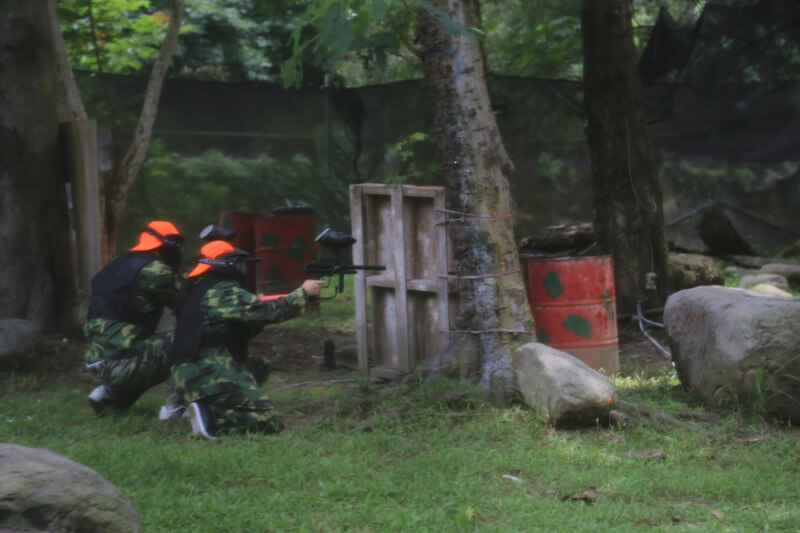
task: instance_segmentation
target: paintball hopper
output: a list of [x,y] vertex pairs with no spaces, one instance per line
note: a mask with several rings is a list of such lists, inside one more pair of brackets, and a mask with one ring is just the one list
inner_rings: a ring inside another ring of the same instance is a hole
[[356,242],[355,238],[348,234],[327,228],[315,238],[315,242],[319,243],[322,246],[334,250],[339,250],[350,247]]
[[231,243],[237,236],[237,233],[230,229],[211,224],[207,226],[200,232],[199,237],[207,242],[210,242],[216,240],[220,240]]

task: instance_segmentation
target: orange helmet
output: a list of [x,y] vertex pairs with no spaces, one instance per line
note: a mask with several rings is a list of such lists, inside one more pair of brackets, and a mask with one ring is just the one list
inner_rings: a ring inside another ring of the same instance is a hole
[[200,253],[201,257],[197,261],[197,263],[193,270],[188,274],[188,277],[196,277],[208,271],[212,266],[223,267],[233,267],[238,260],[246,258],[250,255],[243,250],[235,249],[230,243],[220,240],[214,240],[206,244],[201,248]]
[[164,221],[151,221],[144,229],[139,237],[139,242],[129,251],[145,251],[154,250],[165,244],[171,246],[180,247],[183,241],[177,229],[172,223]]

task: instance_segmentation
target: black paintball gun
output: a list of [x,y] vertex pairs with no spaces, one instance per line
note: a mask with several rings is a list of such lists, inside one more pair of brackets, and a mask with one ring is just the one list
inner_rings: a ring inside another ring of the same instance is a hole
[[334,258],[332,264],[309,263],[302,269],[311,279],[319,279],[338,275],[338,282],[334,287],[334,295],[320,299],[331,299],[344,290],[344,274],[354,274],[360,270],[385,270],[386,266],[378,265],[355,265],[346,263],[342,258],[343,251],[351,247],[356,242],[355,238],[348,234],[327,228],[315,238],[315,242],[319,243],[322,248],[332,251]]

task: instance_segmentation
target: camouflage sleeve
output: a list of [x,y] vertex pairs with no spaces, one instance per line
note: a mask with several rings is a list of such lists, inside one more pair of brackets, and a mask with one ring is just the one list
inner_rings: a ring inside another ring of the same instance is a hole
[[165,306],[173,309],[179,292],[176,277],[172,269],[163,261],[157,260],[150,263],[141,269],[137,278],[137,304],[139,312],[145,312]]
[[213,323],[231,321],[251,326],[253,336],[265,325],[284,321],[292,318],[301,315],[305,307],[306,297],[302,289],[297,289],[285,297],[265,302],[260,300],[257,296],[247,291],[234,282],[227,281],[218,283],[206,292],[201,303],[206,309],[206,321]]

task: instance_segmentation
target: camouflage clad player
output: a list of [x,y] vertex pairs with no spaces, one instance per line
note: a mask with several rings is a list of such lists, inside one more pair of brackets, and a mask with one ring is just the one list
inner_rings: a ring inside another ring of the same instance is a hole
[[[178,292],[176,273],[180,266],[182,238],[173,223],[153,220],[140,234],[139,241],[130,251],[117,257],[92,278],[92,297],[84,332],[86,343],[84,358],[88,371],[102,383],[89,396],[89,404],[100,415],[110,409],[122,411],[130,407],[147,389],[164,381],[170,376],[167,355],[172,343],[172,333],[155,333],[164,307],[174,307]],[[161,419],[180,411],[173,398],[162,408]]]
[[228,242],[217,240],[202,246],[201,256],[181,292],[174,343],[170,353],[172,382],[175,390],[187,404],[194,434],[212,440],[216,433],[238,428],[267,433],[279,432],[283,427],[282,419],[273,409],[272,401],[259,387],[268,376],[270,368],[265,360],[259,369],[254,363],[258,360],[247,355],[247,344],[265,325],[283,321],[301,315],[309,298],[320,295],[322,280],[307,280],[300,288],[281,298],[265,302],[244,288],[243,266],[248,253],[233,248]]

